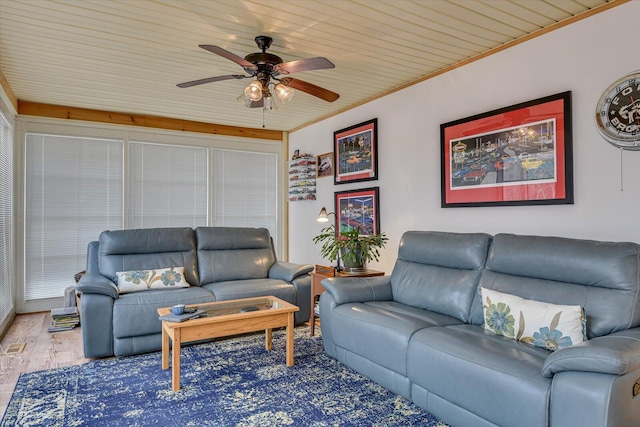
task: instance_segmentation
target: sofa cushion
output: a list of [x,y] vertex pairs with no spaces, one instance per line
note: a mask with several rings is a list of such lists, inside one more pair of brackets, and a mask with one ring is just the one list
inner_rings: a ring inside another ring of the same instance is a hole
[[203,285],[203,287],[212,293],[217,301],[237,299],[264,296],[273,296],[281,299],[293,304],[297,304],[295,287],[290,283],[276,279],[252,279],[248,280],[237,280],[213,283]]
[[213,294],[205,289],[198,287],[191,287],[172,290],[152,290],[144,292],[125,293],[113,302],[113,330],[114,338],[124,338],[141,336],[151,334],[159,334],[161,330],[161,323],[157,312],[157,308],[170,307],[177,304],[195,304],[215,301]]
[[[485,270],[480,280],[480,286],[528,299],[564,305],[578,305],[584,308],[587,322],[586,328],[589,339],[640,325],[640,315],[639,268],[640,246],[633,243],[614,243],[553,237],[525,236],[498,234],[493,238]],[[484,322],[481,299],[477,294],[472,313],[472,323],[480,325]]]
[[485,264],[490,239],[490,235],[479,233],[452,233],[411,231],[404,234],[401,240],[398,257],[391,276],[393,299],[397,302],[447,315],[465,322],[469,321],[470,312],[477,289],[478,282]]
[[427,311],[391,301],[381,301],[368,303],[350,303],[337,306],[331,313],[331,335],[336,345],[406,377],[406,360],[409,341],[417,330],[434,326],[460,324],[460,320],[441,314]]
[[198,265],[201,284],[235,280],[256,279],[266,278],[272,265],[277,262],[268,229],[262,228],[207,227],[198,227],[195,231],[197,241]]
[[541,370],[549,351],[493,334],[478,326],[465,324],[443,327],[426,328],[416,332],[410,341],[407,359],[407,370],[412,382],[433,394],[497,426],[514,426],[523,427],[548,425],[548,411],[551,380],[542,376]]
[[144,291],[152,289],[174,289],[187,287],[191,286],[185,281],[184,267],[173,267],[153,270],[136,270],[116,273],[118,290],[120,294],[124,293],[133,292]]
[[565,348],[583,341],[585,332],[585,323],[584,310],[579,306],[559,305],[524,299],[516,296],[487,289],[480,288],[483,304],[483,309],[485,322],[484,328],[499,335],[525,342],[532,345],[554,351],[560,348]]
[[184,268],[186,279],[189,284],[197,287],[200,283],[198,278],[195,234],[191,228],[154,228],[150,229],[140,229],[109,231],[102,232],[99,237],[99,261],[100,274],[117,283],[117,272],[154,269],[176,266],[180,266]]

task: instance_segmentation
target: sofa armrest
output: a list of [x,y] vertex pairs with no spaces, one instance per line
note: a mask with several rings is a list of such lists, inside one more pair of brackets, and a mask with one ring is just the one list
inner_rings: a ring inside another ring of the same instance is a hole
[[322,282],[323,287],[331,294],[338,305],[347,303],[377,301],[385,301],[392,300],[391,276],[379,276],[377,277],[368,277],[332,278],[324,279]]
[[545,377],[552,377],[555,373],[565,371],[583,371],[617,375],[622,375],[640,368],[640,328],[634,328],[582,342],[576,345],[558,350],[548,356],[544,363],[542,372]]
[[114,299],[118,299],[119,295],[117,286],[109,279],[99,274],[88,274],[88,273],[82,276],[82,277],[76,286],[76,291],[86,294],[99,294],[108,296]]
[[292,282],[295,278],[302,275],[307,274],[313,270],[313,266],[306,264],[297,264],[285,262],[277,261],[270,269],[268,274],[269,278],[284,280],[288,282]]

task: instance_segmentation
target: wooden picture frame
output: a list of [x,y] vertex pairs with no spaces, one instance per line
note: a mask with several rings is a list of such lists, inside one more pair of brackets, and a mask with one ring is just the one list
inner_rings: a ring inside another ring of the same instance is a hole
[[374,235],[379,234],[380,227],[379,210],[379,187],[372,187],[363,189],[335,192],[335,201],[336,229],[339,237],[345,231],[360,227],[360,235]]
[[457,207],[533,205],[573,204],[573,174],[571,104],[571,92],[564,92],[447,123],[441,125],[441,204],[442,208]]
[[333,156],[333,152],[325,153],[317,156],[317,177],[319,178],[333,176],[334,174],[333,160],[334,160]]
[[378,148],[377,125],[377,118],[345,128],[334,132],[334,184],[340,184],[374,180],[378,180]]

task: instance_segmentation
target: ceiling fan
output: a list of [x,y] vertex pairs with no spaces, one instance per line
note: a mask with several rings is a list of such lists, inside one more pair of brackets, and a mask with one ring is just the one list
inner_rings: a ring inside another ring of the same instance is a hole
[[279,76],[298,72],[323,69],[335,68],[334,63],[323,57],[317,57],[285,62],[278,56],[266,52],[272,42],[272,38],[267,36],[256,36],[255,41],[261,52],[252,53],[242,58],[220,47],[212,45],[198,45],[203,49],[221,56],[240,65],[248,75],[236,74],[226,75],[201,79],[177,84],[180,89],[224,80],[237,79],[256,78],[253,82],[245,88],[244,93],[238,97],[238,101],[249,108],[262,108],[266,110],[277,109],[268,86],[272,86],[281,102],[287,102],[291,100],[296,89],[332,103],[339,98],[339,94],[305,81],[289,77],[281,77]]

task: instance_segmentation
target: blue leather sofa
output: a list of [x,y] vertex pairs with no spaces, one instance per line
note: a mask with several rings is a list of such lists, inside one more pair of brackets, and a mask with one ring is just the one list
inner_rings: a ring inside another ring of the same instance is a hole
[[[344,278],[326,279],[322,282],[327,291],[321,296],[320,307],[322,334],[326,353],[456,427],[512,426],[517,427],[623,427],[640,426],[640,246],[633,243],[615,243],[533,236],[442,233],[413,231],[403,234],[392,275],[378,278]],[[480,287],[546,303],[581,306],[586,316],[586,340],[554,352],[485,331]]]
[[[99,240],[88,245],[87,268],[76,288],[81,295],[80,306],[85,357],[123,356],[161,349],[161,323],[158,319],[157,309],[181,303],[193,304],[250,297],[272,295],[297,305],[300,309],[295,315],[296,324],[308,321],[310,314],[310,277],[311,265],[294,264],[277,261],[269,231],[261,228],[200,227],[195,229],[187,228],[166,228],[105,231],[100,234]],[[118,293],[116,272],[152,269],[182,267],[190,287],[127,293]]]

